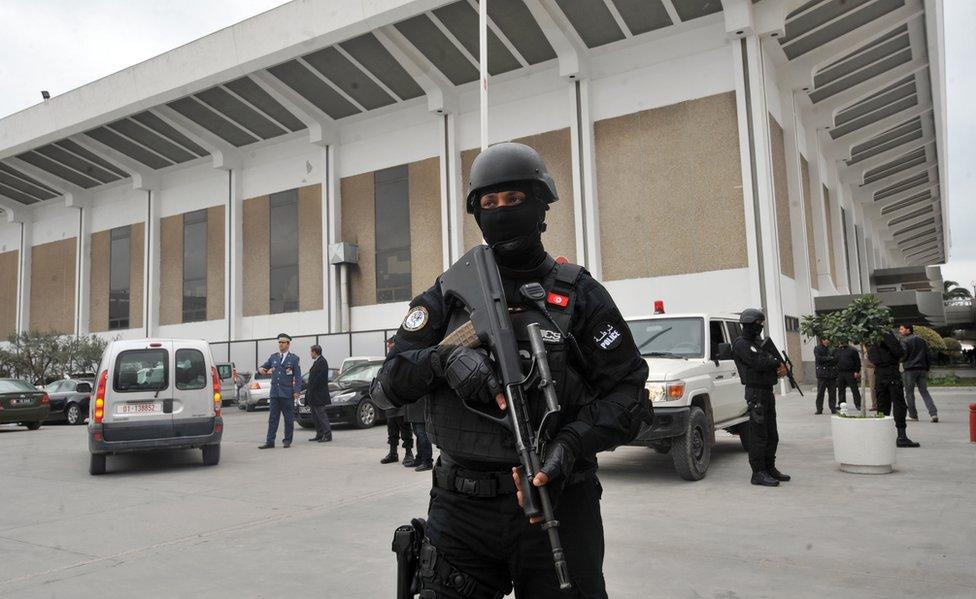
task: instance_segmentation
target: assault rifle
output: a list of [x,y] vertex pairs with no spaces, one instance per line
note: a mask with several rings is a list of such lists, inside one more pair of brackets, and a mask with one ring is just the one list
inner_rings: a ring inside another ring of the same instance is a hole
[[[542,516],[542,528],[547,531],[560,588],[569,589],[571,585],[551,500],[547,487],[535,487],[531,482],[541,465],[540,448],[547,439],[560,409],[555,393],[540,328],[537,324],[528,327],[533,357],[533,369],[538,376],[537,386],[542,389],[547,411],[537,431],[533,429],[525,397],[533,372],[523,376],[518,348],[500,275],[490,247],[479,245],[469,251],[441,276],[440,284],[444,297],[459,301],[469,314],[470,320],[446,337],[439,345],[462,345],[474,348],[483,347],[489,351],[497,365],[508,408],[503,412],[490,405],[488,410],[464,404],[466,408],[507,428],[513,436],[520,463],[518,470],[523,498],[523,512],[530,518]],[[544,302],[545,292],[539,284],[528,284],[521,289],[522,294],[534,303]]]
[[791,387],[799,392],[802,397],[804,395],[795,378],[794,373],[794,366],[788,355],[785,351],[780,351],[770,337],[766,337],[761,344],[762,349],[775,356],[783,362],[787,370],[787,377]]

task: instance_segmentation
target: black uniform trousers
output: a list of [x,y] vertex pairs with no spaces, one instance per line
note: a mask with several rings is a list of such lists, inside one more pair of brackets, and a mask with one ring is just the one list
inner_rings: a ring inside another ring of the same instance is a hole
[[402,414],[397,416],[387,416],[388,443],[392,452],[396,452],[398,441],[402,439],[402,445],[405,450],[412,451],[413,447],[413,438],[410,424],[406,422],[405,418]]
[[875,374],[875,395],[877,407],[877,411],[887,415],[894,415],[896,429],[902,432],[906,429],[907,406],[905,401],[904,388],[901,373],[896,369],[886,371],[876,367]]
[[828,403],[829,409],[832,413],[836,411],[836,402],[837,382],[837,378],[817,378],[816,412],[822,412],[825,391],[828,397]]
[[861,406],[860,383],[854,376],[856,373],[840,371],[837,380],[838,400],[839,398],[838,407],[842,403],[846,402],[846,392],[849,387],[851,391],[855,405],[859,410]]
[[[436,487],[432,489],[427,525],[427,537],[442,557],[456,569],[471,576],[488,589],[508,593],[514,581],[515,597],[520,599],[607,598],[603,574],[604,534],[600,506],[602,487],[598,479],[594,476],[565,488],[558,498],[555,514],[573,588],[571,592],[560,592],[556,576],[548,536],[539,524],[530,524],[512,493],[488,497],[475,497]],[[462,597],[456,590],[426,579],[422,588],[434,590],[437,599]]]
[[765,471],[775,466],[775,457],[779,439],[776,418],[775,398],[772,388],[745,387],[745,398],[749,408],[749,436],[748,440],[749,454],[749,462],[753,473]]

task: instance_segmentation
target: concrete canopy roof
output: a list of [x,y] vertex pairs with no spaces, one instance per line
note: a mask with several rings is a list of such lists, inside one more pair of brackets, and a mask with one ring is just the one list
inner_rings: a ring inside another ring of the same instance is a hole
[[[215,166],[232,161],[238,149],[307,130],[311,143],[324,143],[333,138],[337,128],[355,118],[426,98],[429,110],[440,112],[450,110],[450,100],[460,86],[475,85],[478,78],[478,0],[351,0],[342,2],[297,0],[0,120],[0,200],[24,207],[68,193],[81,194],[132,177],[146,177],[212,156]],[[519,72],[573,53],[577,63],[559,71],[579,69],[579,59],[592,49],[660,31],[722,11],[720,0],[492,0],[489,4],[489,72],[495,75]]]
[[[875,225],[888,249],[909,264],[945,262],[948,245],[945,198],[945,111],[941,3],[937,0],[816,0],[792,3],[778,45],[782,54],[774,59],[785,67],[791,88],[798,92],[798,104],[808,128],[814,129],[826,159],[836,165],[840,184],[849,187],[853,199],[861,204],[866,218]],[[934,250],[922,254],[906,252],[906,235],[914,242],[927,241]]]

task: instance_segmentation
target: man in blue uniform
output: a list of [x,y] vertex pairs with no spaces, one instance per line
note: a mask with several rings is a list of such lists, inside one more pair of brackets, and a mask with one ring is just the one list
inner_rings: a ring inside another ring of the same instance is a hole
[[283,333],[278,336],[279,351],[271,355],[259,368],[259,372],[263,375],[271,375],[271,388],[269,404],[270,409],[266,442],[258,448],[265,449],[274,447],[280,416],[284,414],[285,426],[283,441],[283,448],[290,447],[293,436],[294,423],[293,402],[300,394],[302,378],[299,362],[299,357],[289,352],[291,337]]

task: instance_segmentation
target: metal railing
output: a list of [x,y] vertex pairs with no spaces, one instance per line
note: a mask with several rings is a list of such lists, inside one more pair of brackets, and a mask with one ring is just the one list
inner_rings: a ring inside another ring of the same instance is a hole
[[[344,333],[293,336],[290,351],[298,356],[304,365],[310,362],[310,346],[317,344],[322,347],[324,357],[332,368],[338,368],[344,359],[354,356],[385,356],[385,341],[396,333],[396,329],[377,329]],[[210,343],[212,353],[216,361],[233,362],[238,370],[243,372],[256,370],[270,355],[278,351],[276,337],[216,342]]]

